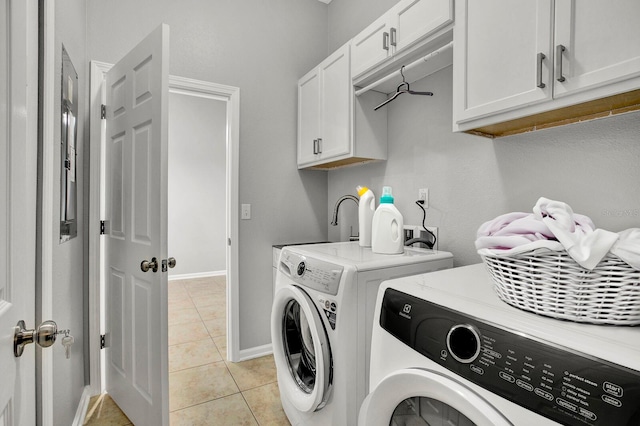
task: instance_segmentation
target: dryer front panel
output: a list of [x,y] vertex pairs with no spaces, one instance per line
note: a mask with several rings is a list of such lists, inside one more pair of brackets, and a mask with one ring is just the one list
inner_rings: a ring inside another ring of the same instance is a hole
[[366,398],[361,408],[358,422],[358,426],[421,425],[482,426],[514,426],[494,406],[465,385],[436,371],[419,368],[409,368],[396,371],[386,376]]
[[640,372],[539,340],[503,326],[491,324],[388,287],[383,298],[379,325],[402,342],[441,366],[489,391],[538,414],[565,425],[578,426],[590,425],[595,426],[637,426],[640,422]]

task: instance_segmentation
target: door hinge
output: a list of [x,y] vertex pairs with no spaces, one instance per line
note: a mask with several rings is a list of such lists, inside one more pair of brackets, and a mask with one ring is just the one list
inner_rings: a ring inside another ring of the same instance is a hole
[[100,337],[100,349],[104,349],[106,346],[106,336],[105,334],[101,334]]
[[104,235],[106,232],[106,221],[102,220],[100,222],[100,235]]
[[101,105],[101,119],[106,119],[106,105],[102,104]]

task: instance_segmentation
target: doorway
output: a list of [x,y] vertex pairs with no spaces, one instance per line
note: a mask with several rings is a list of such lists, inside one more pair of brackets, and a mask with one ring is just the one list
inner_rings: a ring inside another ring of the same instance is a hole
[[169,281],[226,275],[226,201],[225,197],[226,179],[226,101],[213,97],[171,88],[169,92],[168,189],[168,255],[177,259],[175,267],[169,270]]
[[[224,220],[225,227],[224,234],[226,283],[227,325],[227,358],[234,362],[239,356],[238,262],[238,178],[239,124],[239,88],[184,78],[170,76],[169,82],[170,96],[179,95],[218,101],[223,103],[225,112],[224,127],[225,150],[224,155],[226,182],[224,190],[225,209]],[[103,192],[104,168],[104,125],[99,116],[103,97],[103,77],[112,65],[91,61],[91,117],[90,121],[91,149],[90,239],[89,274],[90,278],[89,291],[90,355],[91,394],[101,393],[105,388],[104,378],[105,370],[104,360],[100,350],[100,336],[105,333],[104,324],[105,301],[103,283],[104,271],[101,271],[103,246],[100,236],[100,218],[104,216],[104,196]],[[179,265],[181,260],[176,257]]]

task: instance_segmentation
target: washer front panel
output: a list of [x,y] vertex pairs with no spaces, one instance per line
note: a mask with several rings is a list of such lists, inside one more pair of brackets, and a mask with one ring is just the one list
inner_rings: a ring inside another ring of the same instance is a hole
[[[569,349],[538,341],[516,332],[490,324],[388,287],[384,294],[380,318],[380,326],[404,343],[443,367],[508,400],[562,424],[576,426],[590,425],[595,426],[607,425],[636,426],[640,424],[640,372],[574,352]],[[474,345],[480,345],[479,354],[468,362],[459,362],[453,353],[468,354]],[[475,333],[464,333],[452,341],[450,330],[461,325],[477,331],[477,338]]]
[[341,279],[344,271],[344,267],[339,265],[314,258],[308,258],[300,254],[284,249],[280,257],[279,268],[281,272],[294,282],[302,286],[324,293],[329,294],[334,296],[338,294]]

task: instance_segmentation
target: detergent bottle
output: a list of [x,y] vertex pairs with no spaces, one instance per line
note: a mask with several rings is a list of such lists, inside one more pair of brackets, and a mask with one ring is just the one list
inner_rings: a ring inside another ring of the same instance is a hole
[[373,216],[372,227],[372,251],[376,253],[385,254],[400,254],[404,252],[403,219],[402,215],[395,206],[391,187],[385,186],[383,189],[380,203]]
[[357,186],[357,191],[360,198],[359,205],[359,245],[362,247],[371,247],[372,241],[372,224],[375,211],[375,197],[372,191],[368,188],[364,186]]

